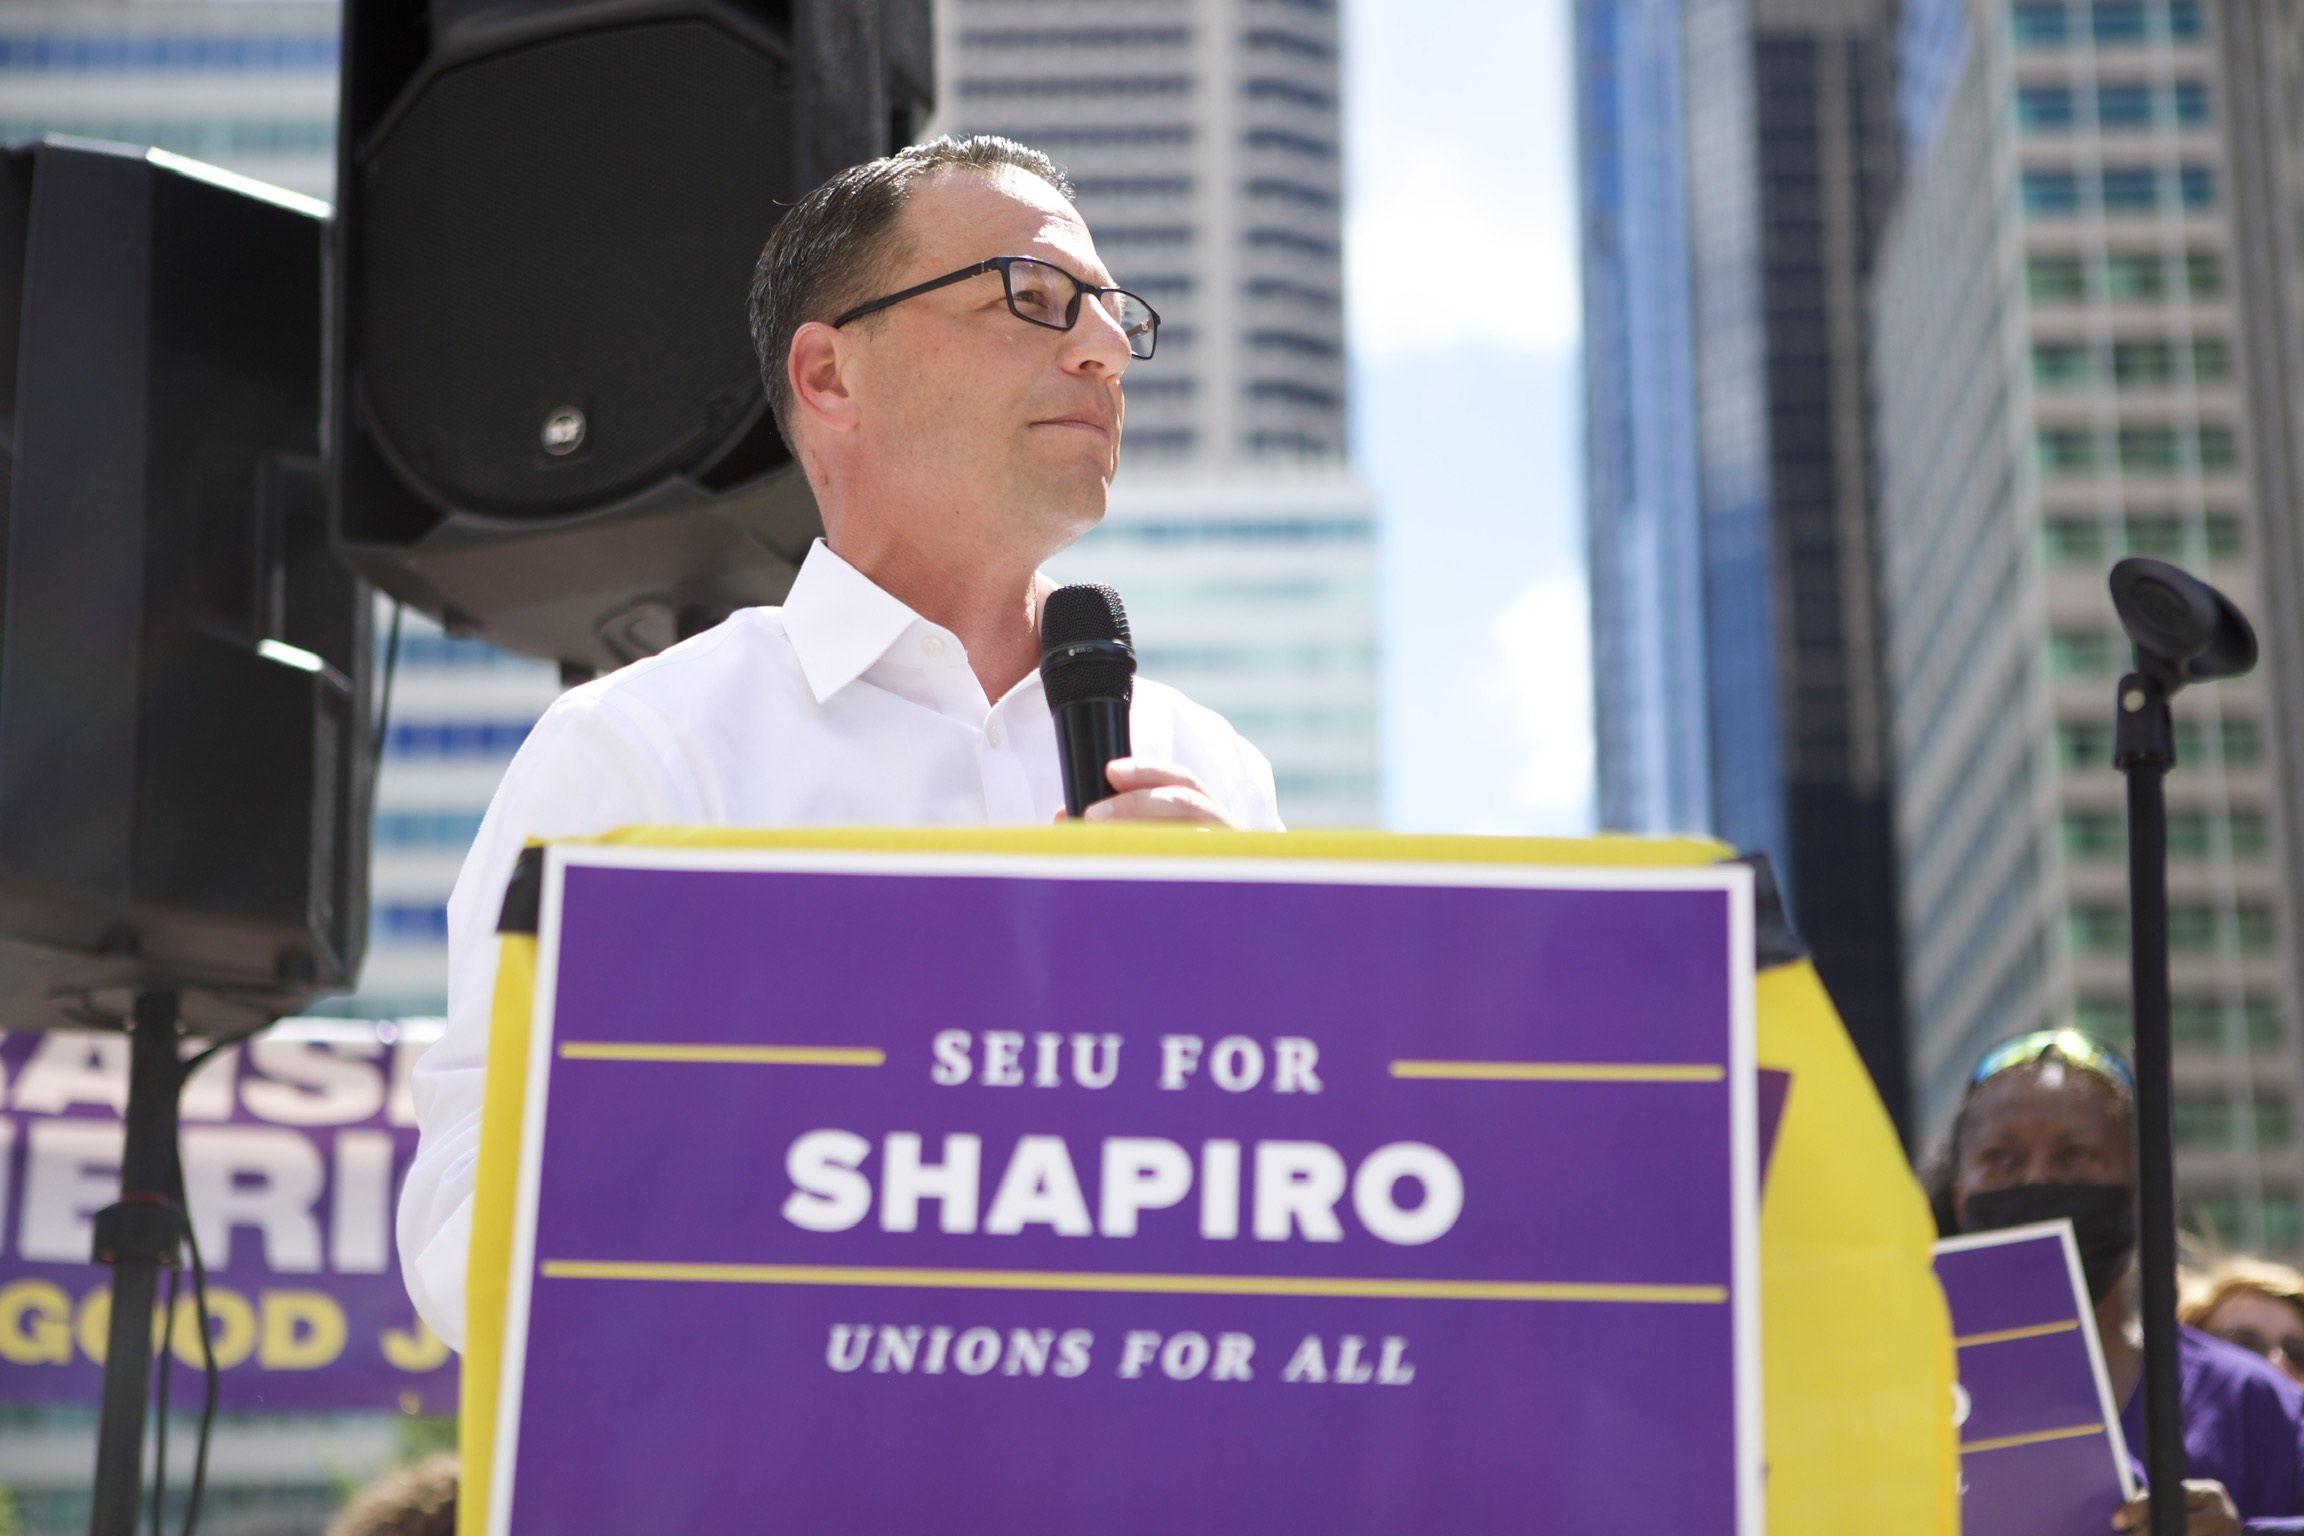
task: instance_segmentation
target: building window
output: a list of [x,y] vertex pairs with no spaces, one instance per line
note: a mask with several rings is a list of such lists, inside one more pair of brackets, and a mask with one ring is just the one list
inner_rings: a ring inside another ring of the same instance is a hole
[[2032,369],[2035,382],[2046,388],[2067,388],[2088,384],[2094,373],[2092,350],[2084,343],[2039,341],[2032,345]]
[[2096,89],[2098,122],[2107,129],[2128,129],[2149,127],[2153,120],[2152,91],[2148,84],[2139,82],[2100,82]]
[[2049,47],[2063,45],[2071,40],[2070,16],[2063,0],[2021,0],[2012,8],[2011,19],[2014,37],[2019,47]]
[[2185,126],[2199,126],[2210,122],[2208,85],[2200,81],[2185,80],[2176,82],[2173,90],[2177,122]]
[[2119,858],[2125,851],[2125,831],[2123,814],[2117,811],[2066,811],[2063,818],[2063,841],[2066,857],[2077,862]]
[[2122,952],[2128,948],[2127,913],[2123,907],[2100,904],[2079,904],[2070,909],[2068,925],[2072,946],[2078,953],[2091,955]]
[[2192,366],[2195,380],[2201,382],[2218,382],[2227,379],[2230,374],[2229,348],[2222,338],[2196,338],[2192,343]]
[[964,47],[991,50],[1062,48],[1183,48],[1190,40],[1190,30],[1181,26],[1164,27],[1084,28],[1020,28],[974,29],[961,32],[960,41]]
[[1118,177],[1080,178],[1074,184],[1076,192],[1083,197],[1118,196],[1185,196],[1191,193],[1193,186],[1192,178],[1179,176],[1161,177]]
[[2220,256],[2211,252],[2190,252],[2185,259],[2188,294],[2194,298],[2219,296],[2223,291],[2223,268]]
[[1251,130],[1243,137],[1247,148],[1275,150],[1323,161],[1335,161],[1339,155],[1335,141],[1277,128],[1260,127]]
[[2027,292],[2034,302],[2057,304],[2082,303],[2088,298],[2086,268],[2079,257],[2063,255],[2033,255],[2027,260]]
[[2044,558],[2051,564],[2061,566],[2092,566],[2102,564],[2108,555],[2105,531],[2099,518],[2064,515],[2044,519],[2041,533]]
[[2204,519],[2207,553],[2211,560],[2230,560],[2239,558],[2244,552],[2245,544],[2241,520],[2237,515],[2211,513]]
[[2040,429],[2036,436],[2036,450],[2039,469],[2045,474],[2058,475],[2085,473],[2093,469],[2095,462],[2095,439],[2088,428],[2055,427]]
[[2186,164],[2179,172],[2183,206],[2191,211],[2212,208],[2216,202],[2216,190],[2215,173],[2212,167]]
[[2150,35],[2146,8],[2142,0],[2095,0],[2092,8],[2093,36],[2098,45],[2125,46],[2141,45],[2149,41]]
[[2171,1137],[2177,1146],[2189,1148],[2229,1148],[2234,1144],[2236,1128],[2232,1102],[2219,1091],[2181,1090],[2171,1095]]
[[975,99],[1092,98],[1131,98],[1191,95],[1192,77],[1182,74],[1151,76],[1072,76],[1048,78],[964,79],[959,84],[960,96]]
[[1285,299],[1320,308],[1333,310],[1340,305],[1340,296],[1335,290],[1279,278],[1257,278],[1246,284],[1246,292],[1251,298],[1260,300]]
[[2080,204],[2078,176],[2071,171],[2028,169],[2022,175],[2023,205],[2028,214],[2045,217],[2065,217],[2077,214]]
[[2169,0],[2168,13],[2171,39],[2182,42],[2200,41],[2205,35],[2205,24],[2203,10],[2199,0]]
[[1251,199],[1278,200],[1322,212],[1333,211],[1340,206],[1340,198],[1334,191],[1298,182],[1274,178],[1258,178],[1249,182],[1245,189]]
[[2151,474],[2172,473],[2180,467],[2180,436],[2173,426],[2123,426],[2117,433],[2118,463],[2124,472]]
[[2162,340],[2116,341],[2112,349],[2113,377],[2122,387],[2165,386],[2173,382],[2176,376],[2174,348],[2167,342]]
[[373,824],[373,840],[377,845],[426,848],[465,848],[476,838],[483,817],[478,811],[460,812],[393,811],[376,813]]
[[532,728],[533,722],[525,720],[500,721],[402,722],[391,725],[387,735],[387,754],[397,757],[508,758],[521,746]]
[[372,936],[401,944],[444,943],[447,936],[447,916],[444,903],[379,903],[372,908]]
[[2107,255],[2104,266],[2108,298],[2115,303],[2156,301],[2166,296],[2165,263],[2158,254],[2116,252]]
[[1292,32],[1276,29],[1254,29],[1246,34],[1244,41],[1251,51],[1282,53],[1317,62],[1328,63],[1336,59],[1336,49],[1332,44]]
[[2105,771],[2111,769],[2115,735],[2109,722],[2084,721],[2065,721],[2059,723],[2056,734],[2059,763],[2067,771],[2086,773]]
[[1285,251],[1297,255],[1331,259],[1339,255],[1340,247],[1336,241],[1284,229],[1266,228],[1252,228],[1247,232],[1246,241],[1250,248]]
[[2028,132],[2068,132],[2075,124],[2074,91],[2067,85],[2028,85],[2020,88],[2018,94],[2018,120]]
[[222,72],[331,71],[339,67],[339,39],[333,34],[198,34],[130,36],[93,34],[0,35],[0,70],[108,73],[210,71]]
[[2158,173],[2151,167],[2107,166],[2101,172],[2102,201],[2107,213],[2150,211],[2157,203]]
[[2050,631],[2048,646],[2049,672],[2057,680],[2090,680],[2116,677],[2126,670],[2130,654],[2128,644],[2123,636],[2104,628],[2060,629]]
[[1308,87],[1291,80],[1272,77],[1252,77],[1244,86],[1244,93],[1251,100],[1278,101],[1323,111],[1332,111],[1337,105],[1333,94]]
[[1266,328],[1250,332],[1246,339],[1253,350],[1324,359],[1336,358],[1342,349],[1334,340],[1290,330]]
[[1334,409],[1341,406],[1343,400],[1337,392],[1308,385],[1292,380],[1258,379],[1248,383],[1246,394],[1251,401],[1281,403],[1323,409]]

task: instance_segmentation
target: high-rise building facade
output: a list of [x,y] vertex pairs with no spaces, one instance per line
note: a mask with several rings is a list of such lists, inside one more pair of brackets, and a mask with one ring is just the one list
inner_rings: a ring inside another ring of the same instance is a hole
[[1601,816],[1604,826],[1653,831],[1704,830],[1772,856],[1823,975],[1892,1113],[1904,1117],[1904,1044],[1886,727],[1877,614],[1874,487],[1867,372],[1869,277],[1896,183],[1895,12],[1885,0],[1577,0],[1586,331],[1588,491]]
[[[2271,610],[2265,529],[2294,515],[2252,496],[2251,463],[2262,450],[2242,389],[2263,331],[2235,280],[2235,190],[2224,130],[2231,100],[2214,8],[2189,0],[1996,0],[1971,12],[1964,57],[1884,255],[1876,355],[1881,416],[1884,576],[1916,1082],[1924,1131],[1945,1129],[1978,1053],[1999,1037],[2068,1020],[2116,1039],[2129,1031],[2123,780],[2112,767],[2113,685],[2130,660],[2104,580],[2123,553],[2169,558],[2205,575],[2260,617]],[[2300,1241],[2295,952],[2296,832],[2272,765],[2290,681],[2273,649],[2255,676],[2187,691],[2177,701],[2179,764],[2168,780],[2178,1179],[2196,1223],[2228,1242],[2293,1254]]]
[[1348,465],[1342,275],[1342,158],[1337,4],[1331,0],[946,0],[938,6],[939,132],[1001,134],[1045,151],[1068,171],[1105,264],[1163,315],[1157,356],[1129,370],[1123,467],[1104,526],[1050,566],[1060,578],[1108,581],[1127,600],[1144,670],[1226,715],[1273,760],[1283,816],[1293,825],[1375,825],[1380,803],[1373,499]]

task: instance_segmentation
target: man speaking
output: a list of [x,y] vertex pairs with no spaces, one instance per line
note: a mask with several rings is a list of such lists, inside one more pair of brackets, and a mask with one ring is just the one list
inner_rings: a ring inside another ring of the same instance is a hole
[[[531,837],[589,836],[632,824],[821,825],[1047,823],[1065,810],[1055,732],[1038,673],[1040,604],[1055,587],[1038,567],[1101,520],[1120,451],[1125,369],[1154,352],[1159,317],[1143,300],[1112,285],[1061,171],[1043,155],[1003,139],[983,137],[923,144],[840,173],[786,212],[763,251],[749,301],[768,403],[814,493],[824,524],[782,608],[749,609],[673,649],[563,695],[544,716],[506,773],[449,900],[449,1026],[414,1071],[421,1142],[403,1192],[397,1227],[404,1273],[419,1313],[453,1346],[465,1339],[464,1291],[500,904],[518,852]],[[1111,794],[1087,815],[1277,829],[1280,825],[1269,763],[1215,714],[1156,684],[1138,683],[1129,715],[1135,755],[1110,763]]]

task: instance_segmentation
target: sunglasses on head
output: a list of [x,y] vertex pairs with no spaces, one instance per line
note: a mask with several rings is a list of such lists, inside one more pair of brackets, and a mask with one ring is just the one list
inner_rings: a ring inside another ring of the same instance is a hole
[[1971,1084],[1979,1084],[2003,1071],[2034,1065],[2051,1054],[2068,1063],[2106,1076],[2132,1095],[2135,1081],[2126,1062],[2110,1047],[2072,1028],[2033,1031],[1995,1046],[1978,1061]]

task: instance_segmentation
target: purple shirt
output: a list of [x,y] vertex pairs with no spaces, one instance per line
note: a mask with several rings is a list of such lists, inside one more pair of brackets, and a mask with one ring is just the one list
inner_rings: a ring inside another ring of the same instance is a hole
[[[2214,1479],[2226,1487],[2249,1533],[2304,1533],[2304,1392],[2261,1358],[2189,1327],[2181,1328],[2178,1353],[2185,1450],[2191,1479]],[[2142,1485],[2142,1455],[2146,1440],[2141,1382],[2125,1404],[2121,1423]]]

